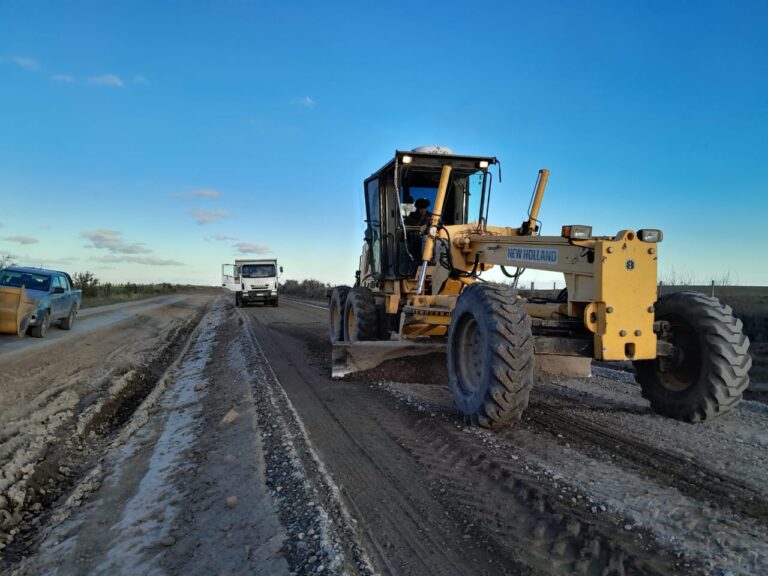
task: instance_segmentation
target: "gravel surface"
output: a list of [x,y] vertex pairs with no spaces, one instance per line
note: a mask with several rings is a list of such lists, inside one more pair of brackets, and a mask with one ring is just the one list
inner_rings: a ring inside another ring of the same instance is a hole
[[0,545],[5,574],[491,574],[702,574],[713,575],[768,574],[768,495],[765,451],[768,446],[768,407],[748,400],[726,416],[697,426],[670,420],[651,413],[630,372],[619,366],[594,365],[591,378],[538,378],[521,425],[496,432],[465,426],[456,415],[438,358],[416,359],[334,382],[329,375],[326,309],[316,303],[281,301],[281,306],[235,309],[228,295],[195,295],[147,308],[120,309],[120,318],[102,314],[101,324],[39,347],[36,343],[0,354],[5,389],[0,394]]

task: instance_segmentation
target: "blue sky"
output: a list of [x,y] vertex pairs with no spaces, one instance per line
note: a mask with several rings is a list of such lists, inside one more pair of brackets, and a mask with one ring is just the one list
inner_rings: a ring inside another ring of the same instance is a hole
[[106,281],[218,283],[221,263],[248,256],[279,257],[287,278],[314,278],[333,283],[352,281],[362,242],[363,222],[362,181],[398,149],[438,143],[465,154],[495,155],[502,161],[504,182],[495,188],[490,223],[513,226],[522,221],[539,167],[553,171],[541,214],[545,233],[557,234],[562,224],[592,224],[596,233],[612,234],[624,228],[661,227],[666,235],[660,250],[660,277],[702,281],[727,278],[733,283],[768,285],[768,245],[762,232],[768,212],[768,38],[764,31],[768,10],[766,2],[401,2],[265,2],[244,0],[187,2],[56,2],[0,0],[0,254],[11,253],[22,263],[93,272]]

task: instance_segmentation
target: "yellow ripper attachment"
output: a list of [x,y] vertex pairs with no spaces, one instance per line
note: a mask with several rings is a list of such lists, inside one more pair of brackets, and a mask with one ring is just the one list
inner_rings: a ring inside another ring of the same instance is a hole
[[27,296],[24,287],[0,287],[0,333],[7,333],[22,336],[25,332],[29,323],[29,319],[35,307],[35,302]]

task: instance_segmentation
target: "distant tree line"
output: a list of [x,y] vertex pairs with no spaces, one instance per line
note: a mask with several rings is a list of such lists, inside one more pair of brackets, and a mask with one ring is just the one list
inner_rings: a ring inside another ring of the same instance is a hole
[[75,273],[72,278],[76,288],[82,290],[83,298],[107,298],[113,296],[131,296],[163,294],[177,292],[181,286],[168,283],[138,284],[129,282],[123,283],[103,283],[90,271]]
[[280,289],[283,294],[296,296],[311,299],[325,299],[332,286],[313,279],[299,281],[293,280],[287,280],[280,285]]

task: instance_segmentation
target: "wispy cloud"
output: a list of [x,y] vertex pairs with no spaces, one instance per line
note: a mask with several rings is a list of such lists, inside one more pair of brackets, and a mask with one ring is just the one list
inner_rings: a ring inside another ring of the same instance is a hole
[[219,198],[222,194],[218,190],[207,188],[203,188],[188,192],[174,195],[175,197],[181,199],[204,198]]
[[11,62],[21,68],[32,71],[40,69],[40,64],[38,60],[29,57],[15,56],[11,56],[2,58],[2,60]]
[[204,239],[207,241],[220,241],[224,242],[229,241],[234,241],[238,240],[238,238],[226,235],[220,234],[214,234],[216,235],[209,236]]
[[138,74],[133,76],[132,80],[134,84],[144,85],[148,85],[149,84],[149,80],[144,76],[140,74]]
[[67,74],[55,74],[50,77],[51,81],[56,82],[63,83],[67,83],[71,84],[77,82],[74,76]]
[[303,106],[309,108],[315,107],[316,101],[312,97],[308,96],[303,96],[305,97],[292,99],[290,102],[291,104]]
[[21,235],[17,235],[15,236],[11,236],[3,237],[3,240],[11,242],[15,242],[21,244],[26,245],[38,243],[39,241],[38,239],[33,237]]
[[93,261],[101,263],[133,263],[154,266],[183,266],[185,263],[171,259],[165,259],[155,256],[118,256],[106,255],[94,258]]
[[189,208],[187,211],[195,220],[198,224],[202,225],[212,223],[225,218],[231,217],[233,214],[228,211],[219,209],[213,210],[202,210]]
[[97,248],[106,249],[113,253],[128,254],[136,254],[149,253],[153,252],[142,243],[126,243],[123,239],[122,232],[116,230],[106,229],[100,229],[93,231],[86,231],[81,233],[80,236],[91,241],[91,246]]
[[117,87],[124,88],[124,82],[118,75],[110,73],[92,77],[89,80],[92,84],[106,86]]
[[267,245],[259,243],[241,242],[237,242],[232,246],[237,249],[238,253],[243,254],[263,254],[271,252],[271,250]]

